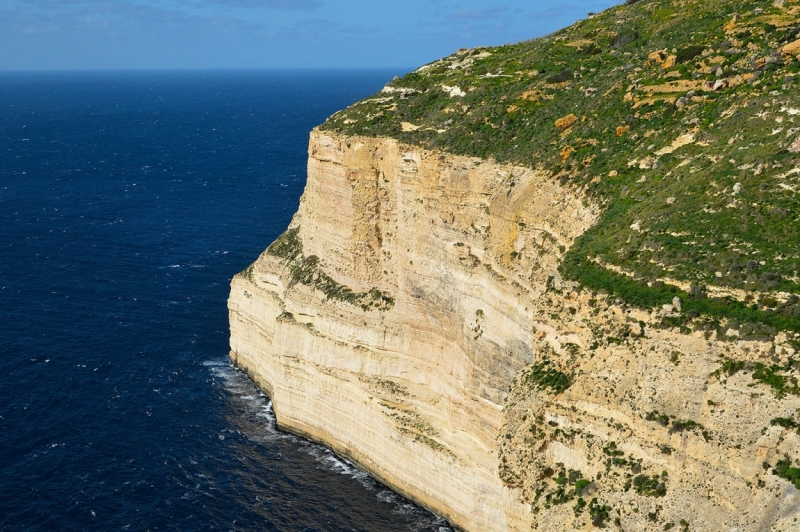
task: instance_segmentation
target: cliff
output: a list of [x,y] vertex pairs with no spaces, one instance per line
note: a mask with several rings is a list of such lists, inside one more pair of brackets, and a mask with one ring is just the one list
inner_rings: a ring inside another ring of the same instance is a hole
[[[461,530],[489,531],[618,528],[626,530],[790,530],[800,528],[800,469],[793,466],[800,453],[799,311],[796,278],[798,212],[795,107],[793,39],[799,7],[788,1],[738,14],[730,2],[670,2],[663,0],[618,7],[545,39],[497,49],[464,50],[389,84],[382,93],[337,114],[310,135],[307,187],[289,229],[232,282],[230,300],[231,358],[271,396],[280,427],[327,444],[403,494],[442,515]],[[690,31],[701,45],[672,50],[673,33]],[[561,64],[533,70],[546,48]],[[782,51],[761,63],[764,45]],[[696,7],[696,17],[685,21],[675,14]]]
[[[503,402],[514,375],[533,360],[530,297],[541,292],[562,246],[566,246],[596,218],[597,210],[538,172],[420,150],[389,139],[340,138],[314,132],[309,148],[308,183],[290,230],[231,284],[231,357],[271,395],[280,426],[328,444],[404,494],[469,530],[516,530],[529,519],[530,509],[499,479],[497,435],[503,425]],[[509,279],[494,258],[511,250],[528,241],[531,254],[541,252],[546,261],[518,261],[519,281]]]

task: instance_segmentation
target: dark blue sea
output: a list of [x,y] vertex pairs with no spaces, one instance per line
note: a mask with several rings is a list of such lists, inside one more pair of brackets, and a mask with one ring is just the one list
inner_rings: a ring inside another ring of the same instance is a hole
[[378,90],[399,71],[276,71],[244,72],[0,74],[0,531],[88,530],[431,531],[450,530],[443,521],[406,501],[323,448],[277,430],[268,399],[229,363],[226,301],[231,277],[250,263],[288,224],[304,187],[308,132],[332,113]]

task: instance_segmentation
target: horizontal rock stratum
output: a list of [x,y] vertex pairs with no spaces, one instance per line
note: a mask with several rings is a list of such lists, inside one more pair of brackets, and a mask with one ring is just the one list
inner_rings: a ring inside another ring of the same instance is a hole
[[[338,138],[315,132],[311,139],[307,187],[289,231],[246,272],[233,280],[230,304],[233,360],[270,393],[280,426],[328,444],[394,488],[468,530],[515,530],[529,520],[530,509],[499,479],[497,436],[503,424],[503,401],[517,371],[533,361],[530,295],[541,291],[547,278],[545,268],[554,269],[559,245],[566,246],[598,213],[542,174],[521,168],[504,167],[469,158],[446,156],[402,145],[390,139]],[[505,277],[493,250],[510,250],[527,238],[552,258],[524,285]],[[319,276],[328,276],[337,284],[325,295]],[[300,280],[297,272],[311,261],[316,270]],[[342,291],[366,296],[341,296]]]
[[[581,495],[620,510],[625,529],[650,530],[650,513],[667,522],[691,521],[697,530],[721,530],[728,526],[770,523],[795,516],[796,489],[763,469],[763,461],[797,451],[798,435],[768,421],[792,415],[800,405],[796,398],[776,402],[768,389],[749,387],[751,380],[739,374],[708,377],[720,368],[720,357],[756,362],[776,348],[774,342],[706,340],[705,336],[655,328],[666,310],[636,311],[553,278],[558,258],[597,217],[598,209],[539,172],[428,152],[387,139],[341,138],[314,132],[310,146],[308,184],[290,230],[233,282],[230,301],[232,360],[270,394],[280,427],[327,444],[400,492],[440,514],[464,530],[524,530],[536,521],[543,530],[559,530],[588,519],[588,510],[575,518],[575,480],[591,480]],[[554,389],[531,376],[544,360],[574,381],[565,391]],[[631,484],[642,475],[657,480],[650,493]],[[558,479],[562,467],[567,479],[564,492],[541,478]],[[540,488],[538,514],[530,510]],[[661,483],[667,493],[653,496]]]
[[777,51],[798,39],[800,4],[788,0],[742,14],[730,1],[630,1],[542,40],[494,49],[464,50],[397,80],[379,94],[337,114],[310,134],[307,186],[289,229],[233,281],[229,300],[232,360],[271,396],[279,427],[326,444],[388,485],[466,531],[579,530],[800,530],[800,449],[799,318],[797,271],[799,166],[793,147],[800,131],[800,104],[792,76],[800,67],[795,57]]

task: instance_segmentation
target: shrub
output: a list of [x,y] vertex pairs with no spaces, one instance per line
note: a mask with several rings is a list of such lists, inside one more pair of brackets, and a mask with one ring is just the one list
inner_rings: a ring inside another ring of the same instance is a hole
[[782,460],[778,461],[775,467],[772,471],[772,473],[783,479],[787,480],[795,486],[795,488],[800,489],[800,468],[792,467],[792,460],[786,455]]
[[679,63],[685,63],[689,61],[702,54],[705,49],[704,46],[697,45],[693,45],[682,49],[677,52],[676,57],[677,57],[676,61]]
[[666,485],[664,481],[667,480],[657,475],[648,476],[650,475],[640,474],[633,478],[632,484],[636,492],[641,495],[656,497],[663,497],[666,493]]
[[557,84],[572,80],[574,77],[574,72],[571,70],[565,70],[558,73],[552,75],[546,78],[546,83],[551,84]]
[[300,226],[287,230],[274,241],[267,249],[268,254],[289,260],[296,258],[303,250],[303,246],[298,234]]
[[777,425],[785,428],[797,428],[798,426],[797,422],[790,418],[785,418],[779,417],[771,420],[769,424],[773,426]]
[[583,479],[579,479],[575,484],[575,491],[576,495],[581,495],[585,489],[589,486],[591,482],[589,480]]
[[526,380],[530,383],[541,389],[548,389],[556,394],[562,393],[573,383],[573,376],[560,371],[552,367],[551,363],[547,358],[541,362],[533,365],[529,371]]
[[745,368],[747,362],[732,360],[734,359],[724,358],[722,365],[715,373],[718,377],[720,374],[724,374],[728,376],[732,376]]
[[754,372],[752,378],[770,386],[773,390],[778,398],[782,398],[789,394],[796,395],[800,395],[800,389],[797,378],[793,376],[780,375],[778,372],[791,370],[791,367],[784,367],[776,365],[767,366],[761,363],[756,363]]
[[597,498],[593,498],[589,505],[589,510],[592,522],[593,525],[600,528],[605,528],[605,521],[609,519],[609,515],[612,509],[610,506],[599,504]]
[[636,40],[638,37],[638,32],[631,32],[629,33],[624,33],[619,35],[612,40],[611,45],[615,48],[620,49]]

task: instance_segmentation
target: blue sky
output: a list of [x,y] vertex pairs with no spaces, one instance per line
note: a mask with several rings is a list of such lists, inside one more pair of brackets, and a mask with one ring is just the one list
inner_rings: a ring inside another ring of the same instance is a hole
[[544,35],[586,17],[589,11],[602,11],[622,0],[510,0],[498,1],[466,0],[152,0],[0,0],[0,70],[203,68],[368,67],[414,67],[449,54],[459,48],[509,43]]

